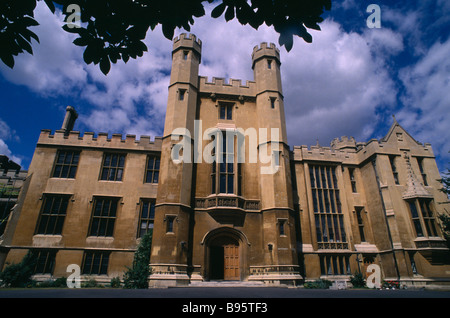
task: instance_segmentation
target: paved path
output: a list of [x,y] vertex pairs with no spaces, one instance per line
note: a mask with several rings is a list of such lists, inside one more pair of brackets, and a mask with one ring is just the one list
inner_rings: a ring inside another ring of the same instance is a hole
[[198,298],[253,299],[281,299],[304,298],[450,298],[450,291],[422,290],[331,290],[277,287],[221,287],[217,288],[211,287],[187,287],[183,288],[170,288],[138,290],[117,289],[105,288],[92,288],[70,289],[66,288],[56,289],[39,288],[31,289],[4,289],[0,288],[0,299],[11,298],[124,298],[176,298],[193,299]]

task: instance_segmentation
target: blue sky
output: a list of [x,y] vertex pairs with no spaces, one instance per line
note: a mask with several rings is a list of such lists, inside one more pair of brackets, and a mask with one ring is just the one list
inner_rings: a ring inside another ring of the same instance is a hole
[[[327,147],[335,137],[352,136],[358,141],[365,142],[372,138],[381,138],[387,133],[395,114],[397,121],[420,143],[430,142],[436,155],[439,169],[443,172],[450,164],[450,2],[446,0],[404,1],[375,1],[345,0],[334,1],[332,10],[325,13],[321,31],[311,31],[314,43],[308,44],[301,39],[295,40],[293,49],[289,52],[281,48],[283,90],[285,101],[288,141],[291,146],[320,144]],[[41,128],[55,130],[61,127],[67,104],[75,107],[79,114],[74,130],[115,133],[157,136],[162,135],[171,61],[172,42],[163,37],[160,27],[149,33],[145,41],[150,50],[141,58],[114,65],[108,76],[104,76],[97,66],[84,64],[82,57],[83,49],[70,44],[75,37],[61,29],[63,19],[61,14],[52,15],[41,0],[34,15],[40,24],[34,30],[41,40],[33,46],[34,55],[23,54],[16,58],[16,67],[12,70],[0,63],[0,153],[7,155],[27,169],[30,163]],[[234,20],[226,23],[223,18],[211,19],[209,6],[207,16],[196,20],[190,31],[203,41],[201,76],[254,80],[251,65],[252,48],[262,42],[278,42],[278,34],[271,28],[262,25],[257,31]],[[381,9],[381,28],[368,28],[366,22],[369,15],[366,11],[368,4],[378,4]],[[176,35],[186,31],[177,29]]]

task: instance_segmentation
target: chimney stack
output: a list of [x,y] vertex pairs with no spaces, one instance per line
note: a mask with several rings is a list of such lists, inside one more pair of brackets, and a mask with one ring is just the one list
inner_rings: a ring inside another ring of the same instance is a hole
[[61,129],[64,130],[65,135],[68,135],[71,130],[73,129],[75,122],[76,118],[77,120],[78,115],[75,109],[71,106],[67,106],[66,111],[65,117]]

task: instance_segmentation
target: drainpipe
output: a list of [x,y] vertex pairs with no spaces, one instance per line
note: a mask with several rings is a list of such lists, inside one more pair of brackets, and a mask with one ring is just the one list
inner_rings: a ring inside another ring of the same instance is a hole
[[394,249],[393,241],[392,239],[391,232],[388,220],[384,203],[384,201],[380,185],[379,178],[376,167],[376,157],[375,155],[372,159],[372,165],[375,173],[377,185],[381,201],[382,208],[385,221],[387,228],[389,240],[390,242],[393,255],[397,277],[397,278],[400,283],[400,274],[396,257]]

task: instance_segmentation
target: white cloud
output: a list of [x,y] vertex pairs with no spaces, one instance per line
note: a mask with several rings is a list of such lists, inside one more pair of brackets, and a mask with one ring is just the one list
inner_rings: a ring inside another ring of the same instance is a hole
[[400,77],[406,89],[406,91],[402,97],[404,107],[397,117],[400,123],[418,140],[422,142],[431,142],[435,153],[440,154],[445,161],[450,161],[450,77],[450,61],[448,57],[450,53],[450,39],[442,43],[438,42],[433,45],[416,64],[406,68],[400,72]]
[[[382,19],[395,25],[395,32],[387,27],[364,30],[362,34],[345,32],[336,21],[326,20],[321,24],[322,31],[311,31],[314,43],[308,44],[296,37],[291,53],[281,47],[283,89],[289,141],[290,145],[315,144],[317,137],[322,145],[328,145],[333,138],[348,135],[364,141],[376,134],[375,127],[379,124],[378,109],[390,110],[396,107],[397,88],[390,67],[390,59],[400,53],[416,41],[405,35],[408,30],[418,30],[418,12],[412,11],[406,15],[394,10],[383,9]],[[149,32],[145,41],[150,50],[143,57],[124,63],[120,61],[112,67],[108,76],[104,76],[97,65],[86,65],[82,58],[83,49],[72,45],[74,36],[60,29],[62,16],[51,14],[42,2],[38,2],[36,16],[42,25],[35,28],[42,42],[34,46],[35,56],[24,54],[17,58],[17,67],[12,71],[0,65],[0,70],[9,81],[26,86],[44,95],[73,97],[73,104],[81,114],[76,125],[86,131],[153,135],[160,135],[163,128],[171,63],[171,53],[172,43],[164,37],[159,27]],[[191,30],[203,43],[200,76],[235,78],[243,80],[252,80],[251,55],[254,46],[264,42],[278,42],[278,34],[271,28],[263,25],[257,30],[240,24],[236,21],[225,22],[223,17],[216,19],[208,18],[212,5],[207,8],[206,16],[196,20]],[[425,103],[439,106],[441,112],[445,106],[431,100],[449,88],[445,85],[445,69],[436,70],[438,60],[448,66],[444,58],[446,46],[437,47],[419,64],[402,72],[404,81],[409,93],[405,100],[419,99]],[[397,115],[398,120],[405,120],[405,128],[414,126],[406,121],[413,108],[409,106],[403,113]],[[437,125],[426,135],[421,133],[426,142],[435,140]],[[78,108],[77,101],[92,104],[91,108]],[[417,117],[420,125],[426,118]],[[419,85],[427,82],[427,90]],[[354,1],[345,1],[344,5],[349,5]],[[447,127],[442,123],[442,132]]]
[[19,141],[19,137],[17,136],[15,131],[10,128],[6,123],[6,122],[1,119],[0,120],[0,154],[8,156],[10,160],[12,160],[20,165],[22,160],[20,157],[13,154],[6,143],[5,140],[12,140]]

